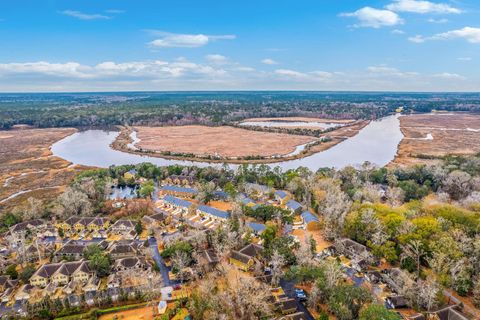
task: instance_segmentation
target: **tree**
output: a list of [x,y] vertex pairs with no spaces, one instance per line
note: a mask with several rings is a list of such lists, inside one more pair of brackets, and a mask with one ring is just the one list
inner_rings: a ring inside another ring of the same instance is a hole
[[11,279],[17,279],[18,277],[17,265],[13,264],[11,265],[9,265],[5,270],[5,274],[9,276],[10,276]]
[[69,217],[75,215],[87,215],[91,214],[93,209],[88,197],[85,193],[67,186],[65,191],[60,195],[58,199],[58,203],[60,204],[61,210],[60,214],[64,217]]
[[143,227],[140,221],[138,221],[135,226],[135,231],[139,236],[143,231]]
[[275,250],[270,260],[271,271],[272,275],[272,285],[277,286],[280,280],[283,275],[283,268],[286,264],[285,258],[277,251],[279,250]]
[[183,283],[184,279],[185,271],[184,269],[190,264],[191,260],[191,259],[187,254],[186,252],[182,251],[176,251],[172,257],[171,259],[174,270],[176,270],[177,275],[179,278],[181,283]]
[[21,272],[19,275],[19,279],[24,283],[28,283],[29,280],[31,276],[35,273],[36,269],[33,265],[27,265]]
[[418,305],[425,309],[429,311],[438,305],[438,296],[440,292],[440,288],[437,283],[433,278],[429,278],[424,281],[418,281],[417,284],[416,289],[417,301]]
[[477,277],[477,278],[474,285],[472,294],[474,295],[472,296],[474,305],[478,308],[480,308],[480,277]]
[[459,170],[455,170],[448,174],[448,176],[443,180],[442,190],[448,193],[453,200],[459,200],[466,197],[471,191],[471,177],[468,173]]
[[29,220],[39,218],[42,216],[43,210],[43,205],[42,201],[32,197],[28,197],[27,204],[23,214],[23,216],[25,220]]
[[375,304],[371,304],[366,307],[362,309],[360,313],[359,320],[401,320],[400,316],[396,313],[387,309],[386,309],[384,305]]
[[420,268],[421,260],[426,254],[426,252],[423,245],[421,241],[417,240],[414,240],[404,246],[402,246],[403,253],[402,254],[402,260],[406,258],[410,258],[414,261],[415,261],[416,266],[417,280],[420,276]]
[[110,274],[111,264],[111,260],[109,255],[105,255],[101,248],[94,244],[87,246],[84,252],[84,258],[88,260],[90,268],[96,272],[99,277],[103,277]]
[[143,198],[151,197],[151,196],[155,190],[155,186],[153,180],[149,180],[141,184],[140,188],[138,191],[139,196]]
[[328,300],[328,306],[332,313],[336,315],[339,320],[351,320],[358,319],[359,315],[359,312],[365,304],[371,302],[372,298],[368,290],[362,287],[356,287],[352,285],[340,285],[335,288],[332,293]]

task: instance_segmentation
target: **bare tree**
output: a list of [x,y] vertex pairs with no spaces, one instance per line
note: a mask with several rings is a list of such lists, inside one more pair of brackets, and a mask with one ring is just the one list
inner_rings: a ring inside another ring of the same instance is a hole
[[91,214],[92,210],[92,206],[86,194],[70,187],[69,187],[58,197],[58,201],[61,207],[61,213],[63,217],[68,217],[74,215],[86,215]]
[[283,269],[286,265],[286,261],[284,257],[277,251],[279,250],[275,250],[272,255],[269,263],[271,267],[272,281],[273,286],[277,286],[280,280],[283,275]]
[[438,294],[440,290],[439,286],[434,279],[428,278],[427,280],[418,282],[416,287],[417,295],[417,301],[420,306],[428,311],[432,310],[432,309],[438,305]]
[[406,245],[402,246],[403,253],[402,254],[402,260],[406,258],[410,258],[414,260],[416,264],[416,275],[417,279],[419,278],[420,274],[420,268],[421,260],[426,254],[426,252],[423,245],[421,241],[417,240],[412,241]]
[[28,197],[26,207],[23,214],[24,219],[27,220],[33,219],[40,218],[43,212],[43,203],[42,201],[32,197]]
[[171,257],[173,267],[178,270],[177,274],[181,282],[183,283],[185,274],[185,270],[184,270],[190,263],[190,259],[186,253],[182,251],[176,251],[172,258]]
[[448,193],[452,199],[457,200],[461,199],[467,196],[470,192],[472,188],[470,181],[471,181],[471,177],[468,173],[459,170],[455,170],[450,173],[443,181],[442,190]]
[[404,201],[405,197],[405,193],[401,188],[395,187],[388,187],[387,191],[386,192],[387,203],[392,206],[400,206]]

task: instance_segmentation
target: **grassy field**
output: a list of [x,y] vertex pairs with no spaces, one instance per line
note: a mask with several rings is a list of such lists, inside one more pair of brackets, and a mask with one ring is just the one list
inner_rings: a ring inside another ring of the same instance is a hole
[[38,199],[50,199],[61,192],[64,188],[83,167],[71,167],[69,161],[53,156],[49,147],[55,142],[75,132],[77,129],[69,128],[35,129],[19,128],[14,130],[0,131],[0,208],[8,209],[20,204],[30,197],[34,197]]
[[401,128],[404,138],[400,143],[397,156],[393,163],[404,165],[418,163],[433,162],[427,158],[434,158],[444,156],[449,154],[468,155],[475,154],[480,152],[480,115],[476,114],[454,113],[456,114],[423,114],[404,116],[400,117]]

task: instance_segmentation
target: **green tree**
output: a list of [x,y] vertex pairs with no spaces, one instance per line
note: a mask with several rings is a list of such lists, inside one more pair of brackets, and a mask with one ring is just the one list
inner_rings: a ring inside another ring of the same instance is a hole
[[149,180],[141,184],[140,188],[138,191],[139,196],[143,198],[151,197],[151,196],[155,190],[155,186],[153,180]]
[[13,265],[9,265],[5,270],[5,274],[9,276],[10,276],[11,279],[17,279],[18,277],[17,265],[15,264],[11,264]]
[[360,313],[359,320],[401,320],[400,316],[395,313],[395,312],[388,310],[385,306],[377,304],[371,304],[366,307],[362,309]]
[[36,270],[34,266],[32,265],[27,265],[21,272],[19,275],[19,279],[24,283],[27,283],[32,275],[34,274]]

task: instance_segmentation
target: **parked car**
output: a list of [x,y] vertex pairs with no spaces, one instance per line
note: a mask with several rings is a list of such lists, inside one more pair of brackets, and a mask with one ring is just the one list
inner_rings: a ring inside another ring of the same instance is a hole
[[307,297],[305,291],[302,289],[295,289],[295,294],[297,298],[298,299],[303,302],[307,300]]

